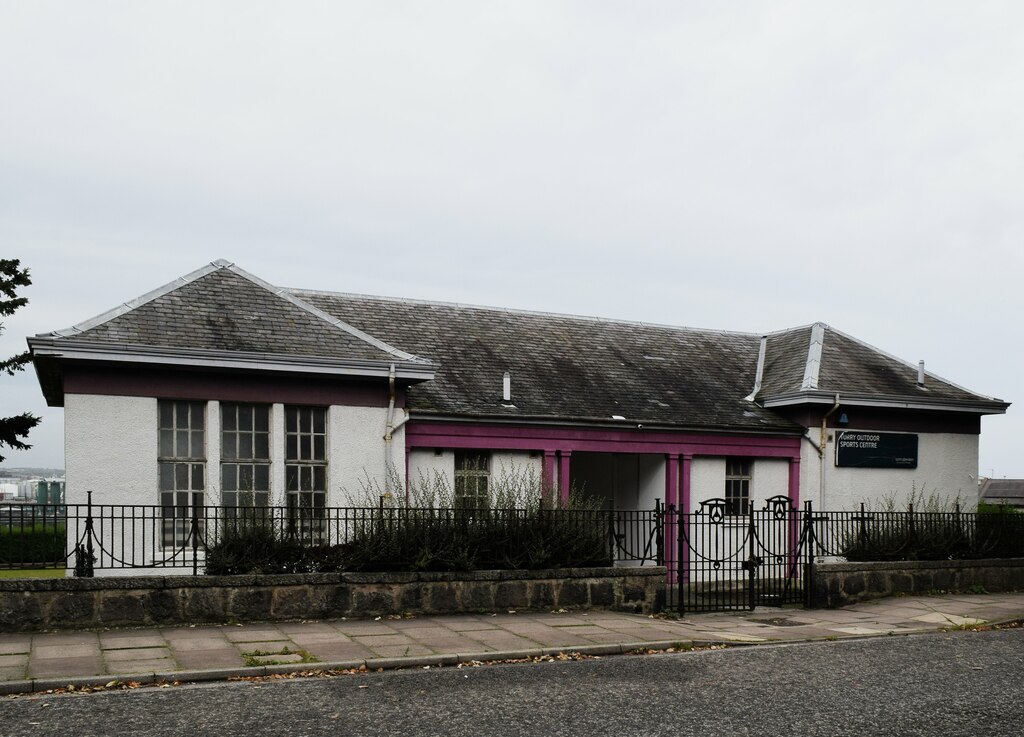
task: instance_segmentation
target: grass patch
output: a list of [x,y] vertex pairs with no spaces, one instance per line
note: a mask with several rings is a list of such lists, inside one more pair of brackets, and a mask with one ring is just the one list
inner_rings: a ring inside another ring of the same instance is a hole
[[0,569],[0,579],[39,578],[64,578],[67,571],[63,568],[50,568],[48,569]]
[[[268,651],[258,649],[241,653],[245,666],[256,667],[268,665],[295,664],[315,663],[320,661],[304,649],[294,649],[284,646],[280,650]],[[301,660],[277,660],[269,656],[293,656],[298,654]]]

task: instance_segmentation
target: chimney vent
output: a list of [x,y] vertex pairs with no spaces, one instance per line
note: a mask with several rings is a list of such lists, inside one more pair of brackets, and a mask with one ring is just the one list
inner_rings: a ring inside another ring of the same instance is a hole
[[923,387],[925,384],[925,364],[924,360],[920,360],[918,366],[918,372],[917,385]]
[[511,402],[511,381],[510,372],[506,371],[503,377],[503,383],[502,398],[504,402]]

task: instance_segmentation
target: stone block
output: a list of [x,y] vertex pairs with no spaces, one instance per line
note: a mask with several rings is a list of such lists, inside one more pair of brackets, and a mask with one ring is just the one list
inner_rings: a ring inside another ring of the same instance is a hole
[[884,571],[873,570],[866,573],[866,582],[867,592],[872,596],[886,596],[891,592],[892,586],[890,578],[888,573]]
[[557,592],[555,604],[557,607],[568,608],[576,608],[585,607],[588,603],[588,588],[585,581],[569,579],[562,582],[557,588]]
[[597,607],[603,607],[612,606],[615,602],[615,590],[614,585],[611,581],[603,580],[598,580],[594,581],[590,581],[588,586],[589,592],[589,600],[591,605]]
[[459,612],[455,584],[437,582],[424,585],[424,611],[429,614],[445,614]]
[[424,585],[421,583],[408,583],[398,586],[398,606],[402,612],[418,612],[423,610],[423,595]]
[[106,591],[100,593],[99,602],[99,618],[97,624],[104,626],[128,626],[137,625],[145,621],[144,594],[138,592]]
[[354,586],[352,592],[352,608],[354,616],[383,615],[399,613],[396,604],[394,587],[385,585],[376,586]]
[[272,608],[272,598],[271,589],[243,587],[244,588],[233,589],[228,600],[227,617],[242,621],[258,621],[270,619]]
[[143,607],[146,620],[157,623],[174,623],[182,621],[181,613],[178,606],[179,602],[178,592],[163,590],[153,590],[145,593],[143,600]]
[[530,604],[528,584],[521,580],[498,582],[494,588],[494,609],[505,610],[509,609],[526,608]]
[[310,605],[309,587],[304,585],[287,585],[273,588],[271,607],[271,616],[275,619],[310,618],[311,603]]
[[847,597],[853,600],[857,600],[865,590],[865,581],[864,574],[860,573],[853,573],[846,576],[843,582],[843,591]]
[[42,599],[38,594],[19,591],[0,592],[0,631],[13,631],[23,629],[30,629],[47,624],[42,609]]
[[459,598],[462,611],[493,611],[495,607],[494,587],[490,581],[466,581],[459,584]]
[[96,594],[92,592],[62,592],[55,597],[51,603],[48,614],[49,620],[57,626],[84,625],[92,623],[95,611],[95,604]]
[[529,595],[529,608],[540,609],[550,608],[554,606],[554,595],[553,588],[550,582],[546,581],[534,581],[529,584],[530,597]]

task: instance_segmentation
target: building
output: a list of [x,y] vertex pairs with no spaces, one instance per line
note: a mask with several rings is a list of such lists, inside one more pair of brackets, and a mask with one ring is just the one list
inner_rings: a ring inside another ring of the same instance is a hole
[[983,478],[979,488],[979,501],[990,504],[1004,505],[1013,507],[1024,508],[1024,479],[1001,479]]
[[276,287],[225,261],[218,261],[119,307],[70,328],[28,339],[38,378],[49,405],[65,407],[67,503],[81,503],[88,489],[104,504],[340,506],[363,502],[381,488],[400,494],[422,477],[440,478],[467,501],[481,501],[503,469],[526,469],[564,496],[574,487],[623,509],[649,509],[659,500],[692,510],[708,499],[724,498],[731,515],[778,495],[836,510],[915,489],[973,497],[982,416],[1005,412],[1008,403],[969,391],[821,323],[762,335]]

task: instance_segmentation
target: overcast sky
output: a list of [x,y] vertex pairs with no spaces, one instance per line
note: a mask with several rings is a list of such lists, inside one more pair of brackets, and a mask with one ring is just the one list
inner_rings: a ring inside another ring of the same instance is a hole
[[[966,2],[487,2],[12,2],[0,0],[0,253],[32,269],[31,304],[6,321],[0,352],[24,351],[24,337],[79,322],[222,257],[278,285],[466,302],[759,332],[823,321],[977,392],[1024,404],[1021,319],[1024,312],[1024,2]],[[32,371],[0,381],[0,414],[30,410],[44,417],[29,451],[8,454],[6,465],[63,465],[62,411],[46,407]],[[1022,411],[1014,405],[1007,415],[983,420],[981,474],[1024,478]]]

